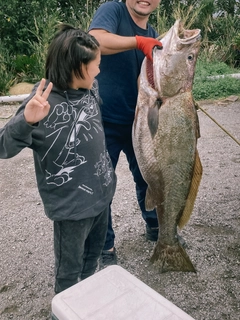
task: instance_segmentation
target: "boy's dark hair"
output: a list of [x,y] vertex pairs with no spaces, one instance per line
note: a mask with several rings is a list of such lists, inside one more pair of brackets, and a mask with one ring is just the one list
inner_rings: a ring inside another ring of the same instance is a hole
[[70,87],[68,86],[72,81],[72,71],[77,78],[84,78],[82,71],[82,64],[87,64],[96,58],[99,48],[99,44],[97,40],[91,35],[81,30],[66,24],[59,25],[59,30],[54,37],[48,49],[45,68],[45,75],[47,79],[60,89],[65,90]]

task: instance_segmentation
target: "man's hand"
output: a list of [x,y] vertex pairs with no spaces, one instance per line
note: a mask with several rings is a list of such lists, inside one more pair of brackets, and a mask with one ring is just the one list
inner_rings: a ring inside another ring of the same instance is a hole
[[47,87],[45,91],[43,91],[46,80],[42,79],[36,91],[36,93],[30,101],[26,104],[24,112],[24,116],[26,121],[30,124],[34,124],[38,122],[48,115],[50,108],[50,106],[47,100],[50,93],[52,89],[53,84],[50,82]]
[[153,38],[148,37],[138,36],[136,35],[135,37],[137,41],[137,49],[141,50],[147,58],[151,60],[152,62],[152,51],[154,47],[157,47],[158,49],[162,49],[162,43],[159,41]]

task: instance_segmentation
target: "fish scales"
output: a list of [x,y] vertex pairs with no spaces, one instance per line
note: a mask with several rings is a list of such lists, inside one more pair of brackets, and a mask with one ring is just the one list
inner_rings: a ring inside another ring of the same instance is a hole
[[133,144],[136,156],[142,175],[148,185],[145,204],[148,211],[156,208],[160,228],[157,242],[150,260],[161,272],[172,271],[196,271],[185,250],[178,241],[177,230],[178,225],[183,226],[191,215],[202,173],[202,168],[197,149],[197,140],[199,136],[199,127],[198,118],[191,90],[194,76],[195,66],[200,45],[200,29],[185,30],[178,19],[161,41],[164,49],[160,50],[155,48],[153,52],[153,64],[145,58],[141,69],[139,91],[133,128]]

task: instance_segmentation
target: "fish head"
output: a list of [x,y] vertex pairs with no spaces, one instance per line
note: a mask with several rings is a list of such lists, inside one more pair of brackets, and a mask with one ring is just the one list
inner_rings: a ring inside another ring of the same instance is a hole
[[185,30],[180,20],[176,20],[175,24],[170,29],[161,40],[163,47],[162,49],[154,48],[153,52],[152,75],[150,71],[151,67],[148,61],[147,65],[149,69],[147,72],[149,81],[158,93],[160,97],[172,97],[180,93],[192,90],[195,69],[197,58],[200,48],[201,41],[200,29]]

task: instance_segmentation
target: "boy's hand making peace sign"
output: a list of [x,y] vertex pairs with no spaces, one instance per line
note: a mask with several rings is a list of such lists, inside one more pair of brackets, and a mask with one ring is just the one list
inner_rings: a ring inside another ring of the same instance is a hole
[[45,91],[43,91],[46,81],[45,79],[42,79],[36,91],[36,93],[30,101],[26,104],[24,112],[25,119],[29,124],[33,124],[38,122],[48,115],[50,108],[50,106],[47,100],[50,93],[52,89],[53,85],[50,81]]

